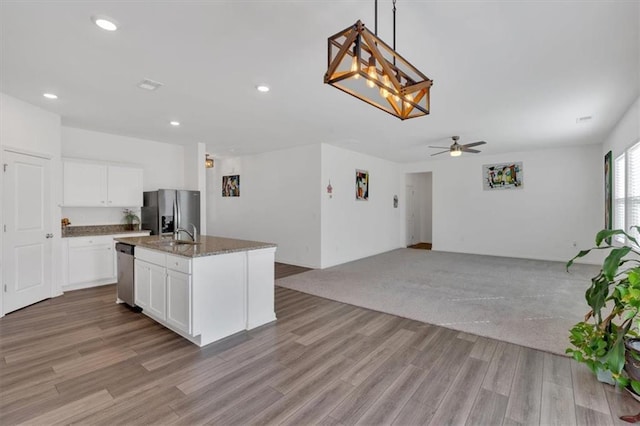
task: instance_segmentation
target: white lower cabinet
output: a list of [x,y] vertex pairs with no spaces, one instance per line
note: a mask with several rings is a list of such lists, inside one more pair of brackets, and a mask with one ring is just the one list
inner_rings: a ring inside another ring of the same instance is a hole
[[160,251],[136,246],[135,253],[135,303],[143,309],[143,313],[199,346],[203,346],[244,330],[252,329],[275,320],[274,303],[274,276],[273,272],[275,248],[271,248],[194,257],[178,256]]
[[163,323],[176,331],[182,332],[190,335],[192,331],[192,282],[190,274],[183,272],[190,270],[190,259],[173,256],[137,247],[135,251],[135,275],[134,279],[135,291],[135,304],[142,308],[144,313]]
[[166,320],[166,287],[167,283],[165,267],[136,259],[134,269],[135,295],[135,304],[142,308],[147,313],[160,320]]
[[134,269],[134,304],[145,310],[148,309],[150,300],[151,276],[151,271],[150,267],[152,264],[135,258]]
[[116,282],[116,271],[114,259],[113,237],[83,237],[74,239],[68,243],[68,285],[75,285],[96,282]]
[[167,312],[166,319],[169,324],[185,333],[192,334],[192,299],[191,290],[192,288],[191,275],[167,269]]
[[135,233],[80,237],[68,237],[62,239],[62,289],[65,291],[117,283],[117,256],[114,238],[121,237],[146,236],[149,231]]

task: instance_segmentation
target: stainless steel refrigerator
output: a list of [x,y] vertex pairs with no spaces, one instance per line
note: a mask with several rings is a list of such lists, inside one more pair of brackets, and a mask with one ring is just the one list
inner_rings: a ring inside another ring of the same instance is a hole
[[192,231],[191,225],[195,226],[199,235],[200,227],[200,191],[182,190],[158,189],[160,190],[144,192],[143,199],[144,204],[141,210],[142,229],[151,230],[151,235],[157,235],[170,234],[180,228]]

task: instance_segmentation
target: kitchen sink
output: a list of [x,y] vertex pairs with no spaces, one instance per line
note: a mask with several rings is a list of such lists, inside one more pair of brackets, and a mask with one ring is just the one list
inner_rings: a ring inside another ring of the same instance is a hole
[[149,244],[150,244],[167,247],[171,247],[189,245],[197,245],[201,243],[197,242],[182,240],[178,240],[169,239],[165,240],[160,240],[149,242]]

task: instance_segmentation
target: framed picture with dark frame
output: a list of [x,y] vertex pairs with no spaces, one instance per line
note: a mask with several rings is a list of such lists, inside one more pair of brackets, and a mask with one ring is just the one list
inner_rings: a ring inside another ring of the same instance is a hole
[[369,175],[368,171],[356,169],[355,192],[356,190],[356,200],[367,201],[369,193]]
[[222,197],[240,197],[240,175],[230,175],[228,176],[222,176]]
[[[612,216],[613,197],[612,193],[613,189],[612,157],[612,151],[609,151],[604,158],[604,183],[605,205],[604,207],[605,229],[611,230],[613,227],[613,214]],[[611,244],[611,238],[608,238],[606,243]]]

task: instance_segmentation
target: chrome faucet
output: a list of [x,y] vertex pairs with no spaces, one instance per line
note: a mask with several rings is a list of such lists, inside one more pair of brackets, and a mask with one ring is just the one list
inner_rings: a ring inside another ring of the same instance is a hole
[[191,225],[194,231],[190,232],[186,229],[182,228],[176,228],[173,235],[175,240],[179,239],[179,233],[182,232],[186,233],[192,240],[194,242],[196,242],[197,234],[197,229],[195,225],[191,223],[188,225]]

